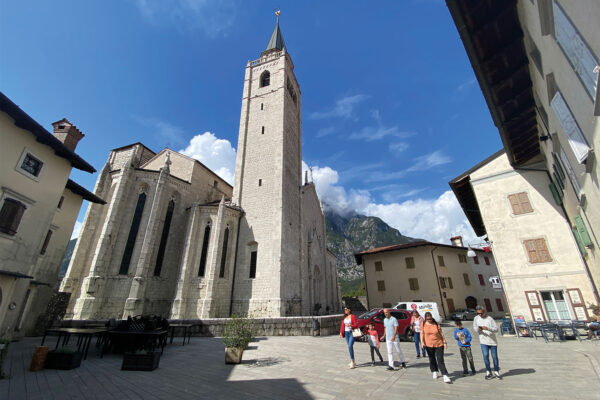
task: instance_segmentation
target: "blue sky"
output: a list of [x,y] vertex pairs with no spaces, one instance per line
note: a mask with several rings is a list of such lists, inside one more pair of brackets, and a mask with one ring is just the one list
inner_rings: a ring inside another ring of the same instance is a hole
[[[444,242],[454,233],[474,237],[446,182],[501,148],[501,143],[446,5],[442,0],[290,2],[275,1],[132,0],[92,2],[53,0],[12,1],[0,0],[0,90],[50,131],[50,123],[66,117],[86,134],[76,151],[100,171],[111,149],[140,141],[156,152],[166,146],[195,156],[226,178],[232,177],[237,140],[244,70],[247,61],[258,58],[268,41],[275,24],[274,9],[281,7],[280,25],[302,92],[303,160],[313,168],[313,175],[321,199],[339,212],[354,211],[380,217],[406,235]],[[72,178],[92,190],[97,176],[74,170]],[[83,221],[85,205],[78,220]]]

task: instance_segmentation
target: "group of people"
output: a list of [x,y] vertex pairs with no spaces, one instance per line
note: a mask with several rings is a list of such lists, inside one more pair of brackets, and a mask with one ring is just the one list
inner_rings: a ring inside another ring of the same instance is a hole
[[[451,383],[444,361],[444,351],[449,347],[439,322],[435,320],[430,312],[426,312],[422,318],[417,310],[413,310],[410,324],[410,328],[413,334],[417,358],[428,356],[430,369],[435,380],[441,375],[445,383]],[[477,306],[476,310],[478,315],[473,320],[473,330],[478,334],[486,371],[485,379],[491,379],[495,377],[500,379],[496,335],[498,328],[493,318],[487,315],[483,307]],[[402,367],[406,369],[406,362],[399,345],[398,320],[390,313],[389,309],[384,309],[385,318],[383,322],[386,333],[380,337],[372,323],[368,326],[367,335],[371,356],[371,365],[375,367],[375,353],[383,364],[383,357],[379,351],[380,341],[385,338],[388,356],[388,370],[395,370],[393,353],[395,349]],[[475,375],[476,371],[471,350],[471,344],[472,336],[468,329],[463,326],[462,321],[457,320],[454,336],[459,348],[462,361],[464,375]],[[358,323],[350,308],[345,307],[345,315],[340,330],[340,336],[346,339],[351,359],[350,368],[356,368],[353,346],[356,338],[363,334],[358,329]],[[492,372],[489,356],[491,352],[494,372]]]

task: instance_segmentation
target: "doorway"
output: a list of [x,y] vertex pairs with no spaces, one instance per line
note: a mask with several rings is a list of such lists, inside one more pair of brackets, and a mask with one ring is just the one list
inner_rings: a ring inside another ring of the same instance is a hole
[[570,320],[571,316],[569,312],[568,306],[564,297],[563,291],[541,291],[540,293],[543,301],[546,312],[550,321],[563,320]]
[[465,300],[466,308],[468,308],[475,309],[477,305],[477,302],[476,298],[472,296],[468,296]]

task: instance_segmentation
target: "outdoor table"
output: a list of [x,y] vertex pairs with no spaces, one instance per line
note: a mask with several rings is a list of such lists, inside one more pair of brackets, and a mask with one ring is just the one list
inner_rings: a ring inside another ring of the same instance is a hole
[[[186,341],[186,336],[187,338],[189,343],[191,339],[191,333],[192,335],[191,329],[193,326],[193,324],[170,324],[169,326],[171,338],[170,336],[170,344],[172,344],[174,335],[175,328],[183,328],[184,330],[183,341],[182,346],[184,346]],[[189,335],[188,332],[188,328],[189,330]]]
[[[118,338],[124,339],[126,343],[135,347],[139,346],[144,347],[148,347],[148,349],[153,351],[159,345],[161,349],[161,355],[164,351],[164,349],[168,336],[168,330],[164,329],[159,330],[147,331],[126,331],[112,330],[108,331],[108,336],[109,340],[106,340],[101,352],[101,359],[109,342],[113,342]],[[138,349],[134,348],[132,349],[124,349],[126,350],[134,351]]]
[[78,336],[78,340],[77,345],[78,351],[83,351],[83,360],[87,359],[90,344],[93,337],[95,334],[99,338],[104,336],[109,331],[105,328],[51,328],[45,330],[42,340],[41,345],[43,345],[48,334],[57,334],[58,338],[56,343],[55,350],[58,348],[61,338],[63,339],[63,346],[68,345],[71,335],[75,335]]

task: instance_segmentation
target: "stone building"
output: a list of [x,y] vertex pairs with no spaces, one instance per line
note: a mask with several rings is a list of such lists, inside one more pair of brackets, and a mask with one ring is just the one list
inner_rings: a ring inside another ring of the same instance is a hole
[[[524,0],[500,2],[455,0],[446,0],[503,143],[505,153],[473,173],[480,175],[485,170],[501,168],[509,175],[520,175],[524,180],[522,186],[531,202],[542,199],[556,209],[547,215],[556,225],[567,224],[561,247],[574,253],[568,256],[574,262],[552,266],[550,276],[571,276],[562,281],[557,278],[552,301],[561,296],[568,302],[565,284],[581,290],[581,296],[574,292],[575,305],[568,307],[571,317],[583,317],[580,306],[585,300],[585,307],[600,303],[598,288],[600,284],[600,187],[598,183],[600,168],[595,151],[600,145],[600,92],[598,88],[600,65],[600,36],[597,29],[600,16],[600,2],[593,0],[568,1],[564,0]],[[477,184],[470,183],[467,172],[450,183],[476,233],[494,235],[496,228],[488,217],[500,223],[510,225],[514,218],[504,211],[504,220],[500,220],[505,204],[501,202],[496,210],[479,208],[490,199]],[[552,236],[551,223],[542,222],[536,234]],[[499,192],[509,196],[508,179],[498,179]],[[527,290],[548,292],[550,283],[540,286],[532,281]],[[543,271],[532,271],[528,263],[523,263],[518,274],[541,274]],[[533,219],[540,211],[539,203],[530,205],[534,211],[518,219]],[[518,224],[524,230],[514,233],[524,239],[533,232],[531,228]],[[530,318],[547,319],[551,316],[543,310]],[[499,260],[499,270],[503,272],[505,257],[495,250]],[[518,302],[523,302],[525,294],[520,292]],[[534,181],[530,176],[533,170],[538,171]],[[518,253],[520,246],[509,251]],[[510,274],[518,272],[511,266]],[[498,165],[505,160],[509,165]],[[525,306],[525,315],[531,314]]]
[[107,207],[92,205],[89,209],[61,290],[72,293],[66,316],[75,319],[120,318],[142,314],[158,314],[174,319],[189,319],[227,317],[233,313],[264,317],[308,315],[326,310],[337,311],[340,306],[334,256],[327,251],[324,215],[313,183],[301,178],[301,93],[293,71],[294,67],[277,23],[266,49],[257,60],[248,62],[245,72],[234,188],[201,163],[184,155],[165,149],[157,154],[140,143],[114,149],[101,172],[94,192],[108,200]]
[[75,153],[75,148],[84,134],[66,119],[53,123],[53,134],[47,131],[2,93],[0,93],[0,194],[0,337],[18,338],[24,335],[32,334],[39,317],[45,313],[48,302],[57,286],[57,275],[83,200],[103,205],[103,200],[88,191],[69,178],[72,168],[92,173],[96,170]]
[[363,266],[366,286],[368,308],[383,307],[391,307],[401,301],[437,302],[441,316],[447,318],[458,308],[475,308],[478,304],[484,306],[493,317],[503,317],[505,310],[504,294],[501,289],[494,288],[490,279],[499,276],[493,254],[479,249],[474,249],[476,257],[467,257],[468,248],[463,246],[462,237],[458,236],[451,239],[452,245],[420,241],[366,250],[355,255],[357,264]]

